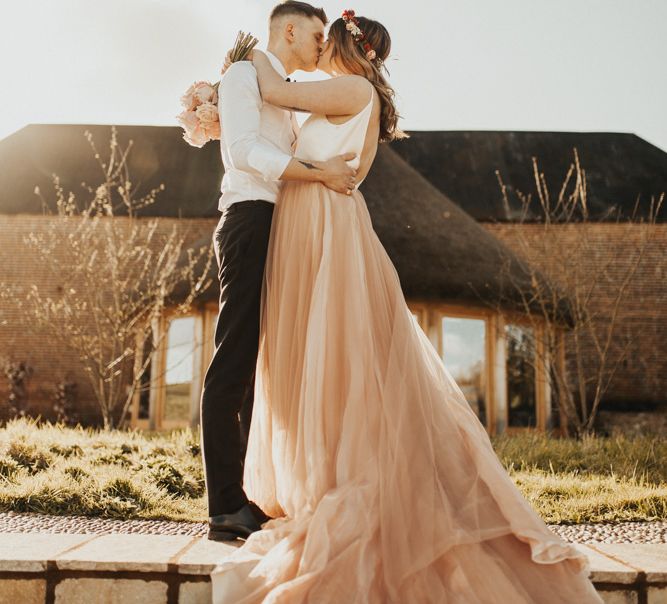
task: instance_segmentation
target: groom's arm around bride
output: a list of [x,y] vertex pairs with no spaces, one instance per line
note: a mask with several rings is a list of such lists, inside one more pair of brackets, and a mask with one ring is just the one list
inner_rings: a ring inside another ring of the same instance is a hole
[[292,157],[291,153],[285,153],[286,141],[280,140],[288,136],[293,143],[297,134],[295,120],[288,110],[264,103],[261,97],[255,69],[250,61],[239,61],[231,65],[225,72],[221,80],[219,108],[221,128],[225,145],[229,150],[232,170],[260,175],[265,181],[296,180],[320,182],[329,188],[344,194],[355,185],[356,170],[345,163],[355,158],[357,154],[349,153],[333,157],[326,161],[318,161],[307,158]]

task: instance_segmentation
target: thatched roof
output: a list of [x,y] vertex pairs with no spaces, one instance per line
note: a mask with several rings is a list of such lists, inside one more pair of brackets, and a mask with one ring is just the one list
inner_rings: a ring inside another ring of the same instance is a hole
[[[397,270],[403,291],[407,298],[428,301],[442,301],[478,306],[511,308],[523,311],[516,286],[527,288],[530,278],[524,264],[502,243],[428,182],[394,152],[388,145],[381,145],[372,169],[361,188],[371,215],[374,229]],[[218,299],[216,267],[212,266],[208,275],[215,284],[200,296],[199,301]],[[571,320],[564,301],[561,310],[565,323]],[[196,242],[193,247],[209,245],[209,238]],[[183,296],[184,292],[176,291],[175,299]]]
[[[464,203],[454,201],[439,190],[396,153],[411,141],[380,146],[373,169],[362,186],[376,232],[397,269],[406,298],[445,301],[467,304],[520,308],[515,286],[527,283],[528,273],[514,254],[463,210],[477,184],[471,181]],[[111,130],[109,126],[31,125],[0,142],[0,213],[42,213],[41,202],[33,193],[36,184],[45,192],[52,190],[51,173],[59,174],[64,190],[81,191],[81,180],[96,185],[100,180],[100,168],[84,136],[85,129],[91,131],[100,154],[105,159]],[[118,126],[118,137],[122,147],[133,139],[133,149],[129,157],[130,176],[143,193],[163,182],[166,187],[155,204],[141,211],[146,216],[218,217],[217,202],[223,171],[218,144],[209,144],[200,150],[184,144],[179,127]],[[218,292],[216,286],[205,293],[201,299],[217,299]],[[508,263],[509,273],[500,269],[502,262]],[[211,240],[207,238],[194,245],[207,245]]]
[[[531,157],[536,157],[552,193],[556,194],[573,158],[573,147],[577,148],[581,163],[587,174],[589,205],[595,217],[603,216],[616,203],[629,215],[639,194],[646,208],[651,196],[667,190],[667,153],[633,134],[609,133],[464,131],[412,131],[409,139],[392,143],[391,148],[441,192],[478,221],[514,221],[519,204],[513,190],[534,191]],[[90,131],[103,158],[107,156],[111,127],[106,125],[33,124],[25,127],[0,141],[0,214],[42,213],[41,201],[33,192],[37,184],[47,198],[52,197],[51,173],[59,174],[64,189],[83,193],[80,182],[99,183],[100,168],[84,135],[85,129]],[[144,193],[164,182],[166,190],[161,192],[156,203],[141,212],[146,216],[173,216],[196,217],[217,216],[217,201],[223,172],[219,147],[211,142],[199,150],[183,143],[180,127],[118,126],[118,137],[123,147],[132,138],[133,149],[129,157],[130,174]],[[500,171],[510,196],[511,216],[504,211],[495,169]],[[663,208],[659,220],[667,220],[667,209]]]
[[374,228],[397,269],[406,297],[459,302],[493,303],[499,299],[501,292],[513,299],[511,288],[504,280],[499,267],[504,260],[512,262],[509,269],[514,280],[519,283],[525,283],[526,275],[522,265],[511,251],[404,161],[389,146],[381,145],[372,169],[361,188],[371,215]]
[[[639,215],[645,217],[651,197],[667,191],[667,153],[633,134],[586,132],[469,131],[411,131],[409,139],[391,145],[411,166],[478,221],[515,221],[521,204],[513,191],[517,189],[525,193],[535,191],[532,157],[536,157],[553,197],[557,196],[570,164],[574,161],[573,147],[577,148],[580,164],[586,170],[588,186],[588,202],[592,218],[600,220],[616,205],[629,218],[639,195],[643,211]],[[510,216],[504,210],[496,169],[507,186],[510,202]],[[658,220],[667,221],[667,211],[664,206]]]
[[[33,191],[37,184],[48,202],[54,200],[52,173],[57,174],[65,191],[72,191],[84,201],[88,193],[81,187],[82,180],[92,185],[98,185],[104,177],[84,132],[90,131],[102,161],[107,161],[112,127],[105,125],[50,125],[32,124],[0,141],[0,214],[42,213],[42,201]],[[223,171],[219,146],[209,143],[199,150],[183,142],[180,127],[140,126],[117,126],[119,144],[125,148],[132,139],[133,145],[128,157],[129,173],[141,196],[162,183],[166,189],[158,194],[156,203],[141,210],[141,216],[202,217],[219,215],[217,205]]]

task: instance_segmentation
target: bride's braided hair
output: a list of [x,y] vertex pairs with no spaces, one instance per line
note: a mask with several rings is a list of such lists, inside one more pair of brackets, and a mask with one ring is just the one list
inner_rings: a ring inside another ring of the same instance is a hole
[[[381,23],[364,17],[355,16],[355,22],[363,33],[366,44],[365,48],[346,27],[348,21],[342,17],[337,19],[331,24],[328,34],[328,38],[332,45],[332,51],[331,60],[339,63],[351,72],[364,77],[373,84],[380,98],[381,103],[380,130],[379,138],[380,142],[388,142],[396,139],[407,138],[407,134],[398,127],[397,123],[400,116],[397,112],[394,99],[395,93],[380,70],[385,69],[384,62],[389,54],[391,47],[391,41],[388,31]],[[375,55],[373,59],[368,59],[367,52],[368,44],[373,50]]]

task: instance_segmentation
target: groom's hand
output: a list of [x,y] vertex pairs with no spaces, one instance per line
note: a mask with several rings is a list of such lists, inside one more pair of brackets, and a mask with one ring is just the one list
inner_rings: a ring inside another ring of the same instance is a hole
[[324,169],[321,181],[326,187],[343,194],[351,194],[356,185],[356,178],[357,170],[349,166],[346,162],[356,158],[356,153],[346,153],[332,158],[323,163]]

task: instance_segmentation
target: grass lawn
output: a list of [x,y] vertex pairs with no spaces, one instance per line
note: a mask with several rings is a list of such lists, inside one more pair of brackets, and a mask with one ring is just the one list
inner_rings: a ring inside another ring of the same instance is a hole
[[[186,429],[164,434],[67,428],[49,424],[38,426],[29,420],[15,420],[0,428],[0,511],[35,512],[60,515],[77,514],[123,518],[144,518],[201,521],[206,519],[205,491],[198,434]],[[518,486],[547,523],[608,522],[667,518],[667,442],[657,437],[629,438],[587,438],[581,441],[551,439],[538,433],[499,437],[493,441],[496,451]]]

